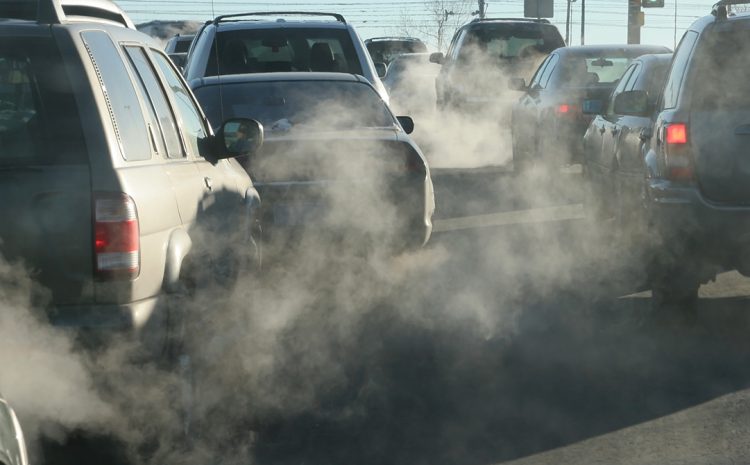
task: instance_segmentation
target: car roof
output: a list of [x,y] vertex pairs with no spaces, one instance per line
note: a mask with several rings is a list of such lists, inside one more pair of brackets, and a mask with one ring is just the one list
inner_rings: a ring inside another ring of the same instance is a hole
[[239,74],[216,76],[205,77],[198,80],[203,85],[231,84],[257,82],[310,81],[323,81],[356,82],[371,84],[364,77],[353,74],[330,72],[277,72],[273,73],[257,73]]
[[348,28],[348,24],[335,21],[313,20],[288,20],[280,18],[273,20],[269,20],[265,19],[259,20],[252,19],[252,20],[245,19],[241,20],[227,20],[221,21],[217,26],[223,31],[245,30],[252,29],[269,29],[292,28],[303,28],[307,29],[311,28],[320,29],[340,29],[344,30]]
[[603,45],[589,45],[561,47],[552,52],[560,55],[581,56],[598,56],[604,53],[620,52],[625,55],[637,54],[637,56],[648,54],[665,53],[670,51],[668,47],[655,45],[627,44],[607,44]]

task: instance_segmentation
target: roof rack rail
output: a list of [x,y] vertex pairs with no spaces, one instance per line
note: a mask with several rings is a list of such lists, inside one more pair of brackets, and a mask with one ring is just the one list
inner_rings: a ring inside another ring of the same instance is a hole
[[727,19],[730,14],[732,5],[750,5],[750,0],[721,0],[714,4],[712,8],[711,14],[721,20]]
[[1,0],[0,5],[0,17],[34,21],[40,24],[59,24],[67,22],[84,21],[101,21],[117,24],[128,28],[135,29],[134,25],[128,16],[116,4],[109,0]]
[[500,20],[508,21],[529,22],[549,24],[551,22],[547,19],[527,18],[475,18],[471,21],[472,23],[477,22],[487,21]]
[[386,40],[395,40],[393,39],[401,40],[416,41],[420,41],[420,39],[415,37],[407,36],[384,36],[380,37],[373,37],[365,40],[367,41]]
[[214,25],[227,19],[251,16],[278,16],[282,15],[289,16],[329,16],[335,18],[338,22],[347,23],[343,15],[335,13],[319,12],[286,11],[278,11],[274,12],[254,12],[231,14],[223,15],[216,17],[213,21]]

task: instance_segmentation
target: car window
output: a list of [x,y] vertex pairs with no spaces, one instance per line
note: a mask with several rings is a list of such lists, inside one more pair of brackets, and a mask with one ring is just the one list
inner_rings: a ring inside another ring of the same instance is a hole
[[[748,69],[750,69],[750,30],[742,28],[722,29],[715,27],[704,32],[701,40],[695,49],[695,57],[692,61],[689,72],[692,78],[687,91],[691,99],[691,108],[702,110],[750,110],[750,94],[748,90]],[[706,83],[721,83],[717,85],[706,85]]]
[[612,93],[606,112],[607,115],[614,115],[614,103],[615,99],[618,95],[624,91],[631,81],[634,83],[636,79],[630,79],[635,75],[638,68],[640,64],[632,64],[625,72],[619,82],[617,86]]
[[546,57],[537,69],[531,80],[528,85],[530,88],[535,86],[539,84],[542,75],[552,56]]
[[653,63],[647,69],[638,76],[634,89],[643,90],[647,92],[650,104],[655,105],[658,98],[664,86],[669,65],[669,61],[665,61],[661,62]]
[[123,159],[130,161],[146,160],[152,157],[152,149],[148,136],[146,123],[139,99],[127,69],[115,44],[106,32],[98,31],[83,31],[81,35],[97,72],[103,94],[107,103],[117,139]]
[[217,34],[216,47],[212,47],[205,75],[275,72],[306,71],[340,72],[363,75],[363,71],[349,32],[344,29],[306,28],[281,28],[277,29],[252,29],[221,31]]
[[548,65],[543,74],[540,78],[540,85],[542,88],[546,88],[551,76],[555,69],[559,60],[559,55],[555,54],[550,57]]
[[156,120],[156,127],[161,137],[161,142],[165,149],[165,155],[170,158],[183,158],[185,154],[179,139],[176,120],[170,107],[162,86],[143,48],[131,46],[125,48],[136,75],[140,78],[145,95],[149,101]]
[[406,53],[420,53],[427,52],[427,47],[423,42],[414,40],[401,40],[396,39],[392,40],[383,40],[367,43],[367,49],[374,62],[390,63],[399,55]]
[[294,129],[339,129],[389,127],[395,124],[393,117],[375,90],[366,84],[355,82],[325,81],[267,81],[263,82],[225,83],[220,86],[208,86],[196,88],[195,92],[212,125],[217,128],[221,123],[222,113],[227,117],[242,117],[256,119],[262,123],[267,132],[281,132]]
[[680,88],[688,61],[698,37],[697,33],[693,31],[687,31],[683,37],[675,53],[670,71],[665,87],[662,102],[663,108],[674,108],[677,104]]
[[480,27],[470,29],[461,44],[459,52],[459,59],[472,61],[476,60],[476,55],[495,60],[511,59],[531,55],[532,51],[538,54],[548,53],[557,48],[558,44],[552,42],[537,24],[521,23],[523,24],[484,24]]
[[48,39],[4,37],[0,44],[0,166],[20,164],[60,164],[85,162],[87,157],[77,105],[58,50],[54,43]]
[[447,56],[454,62],[457,58],[459,50],[459,45],[463,39],[466,34],[466,29],[462,29],[454,38],[448,50]]
[[205,127],[200,113],[190,93],[177,73],[172,66],[170,60],[160,52],[153,51],[154,58],[173,94],[176,106],[175,110],[179,116],[181,122],[180,126],[188,148],[191,154],[197,156],[201,156],[200,147],[201,141],[206,138],[208,134]]

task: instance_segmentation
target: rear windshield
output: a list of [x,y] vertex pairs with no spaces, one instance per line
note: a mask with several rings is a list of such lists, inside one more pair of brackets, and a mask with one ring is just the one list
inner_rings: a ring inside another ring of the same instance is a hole
[[[220,90],[218,86],[206,86],[195,89],[195,93],[212,125],[216,127],[229,117],[242,117],[256,119],[262,123],[267,132],[282,132],[295,129],[332,130],[394,126],[394,119],[377,93],[368,85],[356,82],[320,81],[277,81],[275,82],[252,82],[233,84],[223,83]],[[220,108],[222,98],[224,102],[224,108]]]
[[218,32],[217,47],[213,47],[205,75],[275,72],[306,71],[338,72],[362,75],[362,69],[348,31],[343,29],[303,28],[255,29]]
[[51,39],[33,38],[3,38],[0,42],[0,165],[6,165],[80,163],[87,159],[76,102],[56,45]]
[[537,54],[547,54],[559,47],[564,45],[558,31],[553,27],[532,23],[527,24],[487,24],[469,30],[460,48],[458,58],[468,57],[476,53],[480,53],[492,58],[505,59],[531,56]]
[[733,110],[750,110],[750,87],[748,77],[748,70],[750,70],[750,30],[746,29],[722,30],[715,28],[704,33],[695,53],[695,58],[688,72],[691,77],[688,92],[691,97],[692,107],[697,109],[716,110],[722,109]]
[[555,69],[552,81],[553,87],[577,87],[615,86],[633,59],[645,52],[640,53],[636,52],[626,55],[621,52],[605,53],[595,56],[575,56],[568,55],[561,64]]
[[194,36],[186,36],[184,37],[177,38],[174,47],[174,53],[186,53],[188,52]]
[[406,53],[418,53],[427,52],[427,47],[422,41],[388,40],[371,42],[367,44],[367,48],[374,62],[380,62],[388,64],[395,59],[398,55]]

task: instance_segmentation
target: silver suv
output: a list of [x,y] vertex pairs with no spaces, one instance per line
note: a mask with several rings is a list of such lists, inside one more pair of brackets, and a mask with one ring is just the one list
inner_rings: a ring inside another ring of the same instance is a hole
[[263,138],[259,125],[251,120],[229,121],[215,136],[191,91],[158,44],[132,27],[132,23],[117,6],[108,1],[41,0],[37,2],[0,2],[0,129],[0,216],[0,251],[10,261],[23,264],[41,286],[52,323],[71,327],[133,329],[157,344],[164,341],[167,315],[159,304],[164,293],[178,288],[190,270],[211,269],[221,258],[243,255],[234,252],[254,250],[248,233],[259,198],[247,174],[225,148],[224,131],[242,125],[253,128],[256,142]]
[[[186,79],[194,86],[199,79],[211,76],[233,74],[301,71],[338,72],[361,75],[371,83],[384,100],[388,103],[388,95],[380,79],[386,73],[385,64],[380,64],[378,72],[363,42],[352,25],[347,23],[342,15],[329,13],[295,12],[264,12],[235,14],[219,16],[204,25],[195,38],[189,52],[185,72]],[[306,20],[294,19],[308,16],[331,17],[335,20]],[[262,17],[265,19],[247,19]]]

